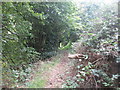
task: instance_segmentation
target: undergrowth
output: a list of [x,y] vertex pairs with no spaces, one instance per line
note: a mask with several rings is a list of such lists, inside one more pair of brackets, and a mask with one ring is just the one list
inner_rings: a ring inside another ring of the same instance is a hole
[[[72,77],[69,77],[67,78],[65,83],[62,86],[62,88],[115,88],[119,89],[117,88],[118,86],[118,82],[117,82],[120,75],[118,73],[116,69],[116,71],[113,69],[111,68],[114,68],[113,64],[116,64],[116,60],[115,62],[116,56],[115,58],[114,53],[111,53],[111,52],[106,55],[101,53],[98,54],[97,52],[90,51],[90,48],[86,50],[85,51],[85,47],[80,47],[84,50],[83,52],[81,48],[81,52],[88,55],[90,57],[86,60],[82,60],[81,62],[78,60],[75,61],[78,63],[74,64],[75,70],[70,73],[72,73],[76,74]],[[78,51],[79,53],[79,50]]]
[[[108,87],[114,87],[116,86],[114,82],[115,82],[116,78],[117,80],[119,75],[118,74],[110,76],[105,72],[101,69],[96,69],[96,65],[95,65],[90,62],[88,62],[88,63],[85,67],[84,64],[77,65],[76,68],[76,75],[73,77],[68,77],[70,78],[65,81],[67,82],[62,85],[62,88],[83,88],[88,87],[86,88],[91,88],[95,87],[93,88]],[[92,81],[93,85],[89,85]]]

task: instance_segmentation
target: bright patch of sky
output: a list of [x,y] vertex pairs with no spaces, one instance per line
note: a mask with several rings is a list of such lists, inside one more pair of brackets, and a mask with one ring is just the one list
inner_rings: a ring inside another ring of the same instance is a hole
[[106,4],[111,4],[115,2],[118,2],[120,0],[74,0],[72,1],[76,3],[80,2],[84,2],[97,3],[101,3],[102,2]]

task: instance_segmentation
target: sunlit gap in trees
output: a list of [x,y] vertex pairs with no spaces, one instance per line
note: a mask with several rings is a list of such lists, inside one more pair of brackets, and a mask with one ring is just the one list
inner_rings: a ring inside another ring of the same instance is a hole
[[83,2],[94,3],[100,3],[111,4],[115,2],[118,2],[120,0],[73,0],[73,3],[74,1],[77,5],[79,2]]

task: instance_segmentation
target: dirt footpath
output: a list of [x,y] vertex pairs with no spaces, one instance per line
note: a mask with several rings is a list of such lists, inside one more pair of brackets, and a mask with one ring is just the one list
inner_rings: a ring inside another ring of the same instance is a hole
[[61,88],[62,87],[62,83],[64,83],[66,78],[68,75],[69,74],[65,73],[70,71],[69,61],[68,57],[68,53],[66,52],[65,51],[63,55],[61,55],[60,62],[60,63],[55,66],[51,71],[47,73],[48,77],[48,81],[46,82],[48,82],[45,88]]

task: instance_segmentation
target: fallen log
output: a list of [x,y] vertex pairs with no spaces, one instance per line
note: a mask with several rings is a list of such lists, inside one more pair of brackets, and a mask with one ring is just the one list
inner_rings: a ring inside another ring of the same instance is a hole
[[85,55],[81,54],[69,54],[68,57],[70,59],[85,59]]

